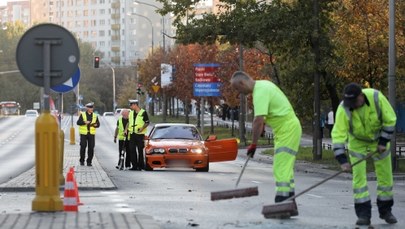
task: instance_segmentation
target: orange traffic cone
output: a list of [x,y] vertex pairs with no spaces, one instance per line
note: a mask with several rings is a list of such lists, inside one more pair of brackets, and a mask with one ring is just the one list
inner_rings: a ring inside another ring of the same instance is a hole
[[75,189],[73,172],[71,171],[69,171],[66,177],[65,187],[64,194],[64,211],[72,211],[76,212],[78,211],[77,192]]
[[76,192],[77,199],[77,203],[78,205],[82,205],[84,204],[80,202],[79,194],[78,190],[78,186],[74,175],[74,169],[72,166],[70,169],[71,173],[72,171],[74,183],[74,188]]

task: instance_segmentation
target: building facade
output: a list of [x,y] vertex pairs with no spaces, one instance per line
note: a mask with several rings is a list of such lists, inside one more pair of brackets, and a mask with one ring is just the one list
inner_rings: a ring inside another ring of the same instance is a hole
[[96,51],[95,55],[100,56],[102,64],[118,66],[125,66],[132,65],[138,59],[142,59],[152,52],[153,46],[163,45],[163,39],[161,35],[163,26],[162,21],[162,16],[154,11],[162,5],[150,0],[143,1],[147,4],[141,4],[142,1],[130,0],[31,0],[31,20],[33,24],[44,22],[48,22],[58,24],[64,27],[73,33],[81,41],[90,43]]

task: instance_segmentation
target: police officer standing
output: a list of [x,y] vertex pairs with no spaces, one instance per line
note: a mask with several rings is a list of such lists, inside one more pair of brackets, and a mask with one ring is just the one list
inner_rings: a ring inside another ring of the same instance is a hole
[[143,153],[144,147],[144,137],[147,131],[147,127],[149,124],[149,120],[147,112],[139,107],[139,100],[129,100],[129,103],[131,110],[129,114],[129,119],[128,124],[126,129],[130,136],[130,142],[129,146],[130,150],[130,156],[131,162],[133,167],[129,170],[140,170],[144,169],[144,157]]
[[395,129],[396,119],[396,115],[391,105],[384,95],[379,91],[371,88],[363,89],[358,84],[350,83],[344,89],[344,100],[339,106],[336,113],[335,123],[332,132],[332,137],[333,149],[335,157],[341,166],[342,170],[348,171],[353,170],[353,177],[352,181],[355,212],[358,218],[356,225],[370,225],[371,211],[371,200],[367,183],[366,162],[364,161],[351,168],[345,153],[345,144],[347,140],[350,162],[354,163],[366,157],[368,153],[379,152],[373,157],[377,180],[377,205],[380,218],[391,224],[397,223],[397,220],[392,213],[392,207],[394,203],[393,196],[393,179],[390,148],[390,141]]
[[86,162],[87,162],[87,166],[92,166],[92,160],[94,155],[95,139],[96,128],[99,128],[100,124],[98,117],[93,111],[94,107],[94,103],[92,102],[85,105],[86,109],[86,112],[82,112],[79,117],[77,121],[77,125],[79,125],[80,141],[80,165],[84,165],[86,147],[88,147],[88,154]]

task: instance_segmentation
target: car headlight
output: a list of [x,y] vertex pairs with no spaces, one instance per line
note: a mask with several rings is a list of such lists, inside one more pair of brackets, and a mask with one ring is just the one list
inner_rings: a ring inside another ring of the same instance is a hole
[[165,153],[165,149],[161,148],[154,148],[150,150],[149,149],[149,154],[164,154]]
[[194,148],[190,150],[192,151],[190,152],[199,154],[203,153],[203,149],[199,148]]

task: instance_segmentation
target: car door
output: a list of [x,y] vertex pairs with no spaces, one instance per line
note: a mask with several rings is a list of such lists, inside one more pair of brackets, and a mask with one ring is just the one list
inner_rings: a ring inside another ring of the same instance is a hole
[[209,150],[208,149],[209,157],[209,162],[231,161],[236,159],[238,151],[238,143],[236,138],[229,138],[231,139],[211,140],[207,140],[205,141],[205,145]]

